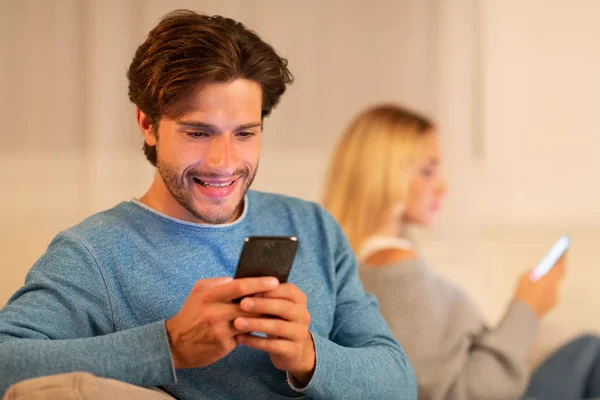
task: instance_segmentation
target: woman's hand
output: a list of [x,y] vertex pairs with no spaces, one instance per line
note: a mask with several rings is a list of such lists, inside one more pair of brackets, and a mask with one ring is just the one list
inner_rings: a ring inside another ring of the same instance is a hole
[[523,302],[532,308],[539,318],[556,306],[558,299],[558,290],[559,284],[565,274],[565,257],[564,255],[548,273],[536,281],[532,281],[530,277],[531,271],[528,271],[521,276],[514,298],[515,300]]

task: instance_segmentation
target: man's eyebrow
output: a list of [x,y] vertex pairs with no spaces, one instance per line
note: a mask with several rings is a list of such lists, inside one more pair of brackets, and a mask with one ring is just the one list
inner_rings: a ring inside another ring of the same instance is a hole
[[[211,132],[217,132],[218,128],[214,125],[198,121],[182,120],[177,122],[178,125],[183,127],[204,130]],[[236,127],[234,131],[241,131],[246,129],[250,129],[262,126],[262,122],[253,122],[251,123],[243,124]]]

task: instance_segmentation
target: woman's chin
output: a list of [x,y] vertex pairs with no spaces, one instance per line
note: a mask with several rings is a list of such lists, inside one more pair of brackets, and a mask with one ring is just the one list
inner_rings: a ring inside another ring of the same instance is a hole
[[432,224],[433,226],[433,219],[427,216],[421,216],[423,217],[413,218],[408,218],[403,221],[403,228],[417,227],[418,228],[429,228]]
[[420,225],[421,225],[426,228],[430,228],[434,226],[437,221],[437,212],[433,213],[430,213],[423,218]]

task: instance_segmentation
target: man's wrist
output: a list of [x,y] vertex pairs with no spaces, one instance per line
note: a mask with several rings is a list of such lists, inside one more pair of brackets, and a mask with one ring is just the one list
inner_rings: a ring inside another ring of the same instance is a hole
[[172,323],[172,319],[165,321],[165,327],[170,348],[171,356],[175,370],[183,368],[179,355],[179,353],[174,343],[174,336]]
[[301,388],[303,388],[307,386],[311,379],[314,372],[314,368],[309,371],[303,372],[296,372],[288,371],[290,375],[293,379],[293,383],[297,386]]
[[313,337],[309,331],[309,339],[310,343],[307,346],[306,352],[301,364],[303,365],[298,369],[287,371],[293,379],[295,384],[300,387],[306,387],[309,383],[314,373],[316,365],[316,354]]

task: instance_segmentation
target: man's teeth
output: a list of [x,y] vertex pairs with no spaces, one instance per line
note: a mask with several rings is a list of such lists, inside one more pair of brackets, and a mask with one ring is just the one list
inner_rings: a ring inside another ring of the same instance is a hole
[[233,184],[233,181],[222,183],[208,183],[203,181],[199,179],[196,179],[196,181],[205,187],[210,187],[221,188],[229,186]]

